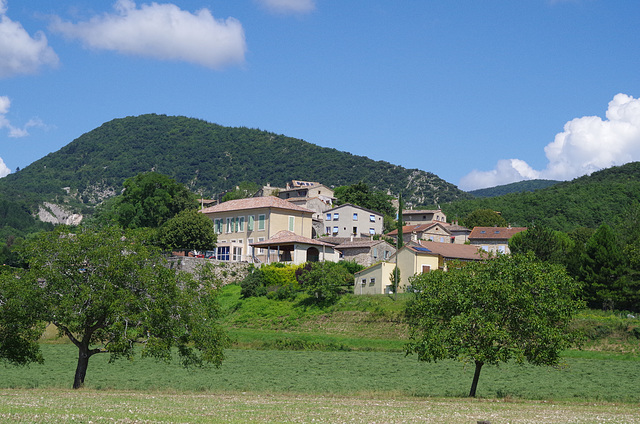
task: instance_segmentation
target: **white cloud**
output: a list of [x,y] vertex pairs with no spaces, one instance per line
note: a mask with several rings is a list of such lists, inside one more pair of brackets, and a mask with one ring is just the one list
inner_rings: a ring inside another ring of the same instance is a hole
[[35,127],[46,127],[42,121],[38,119],[31,119],[25,124],[23,128],[15,127],[6,116],[8,114],[11,104],[11,100],[6,96],[0,96],[0,129],[8,129],[9,137],[14,138],[19,138],[24,137],[29,135],[28,128]]
[[315,0],[256,0],[262,5],[269,10],[276,13],[281,13],[285,14],[296,13],[300,14],[309,13],[315,10]]
[[0,178],[2,178],[10,174],[11,172],[11,171],[6,165],[1,157],[0,158]]
[[118,0],[114,6],[115,12],[94,17],[84,22],[73,23],[55,19],[49,28],[70,38],[81,40],[86,47],[116,51],[122,53],[165,60],[183,61],[197,64],[214,69],[219,69],[227,65],[243,63],[246,47],[244,31],[240,22],[233,18],[223,20],[215,19],[208,9],[202,9],[193,14],[182,10],[174,4],[159,4],[154,2],[137,6],[133,0]]
[[58,56],[48,44],[46,36],[40,31],[36,32],[32,38],[19,22],[15,22],[6,16],[7,7],[5,0],[0,0],[0,78],[5,78],[17,75],[35,73],[43,65],[56,66],[59,61]]
[[604,120],[596,116],[588,116],[574,119],[566,123],[563,132],[557,134],[554,140],[544,148],[548,163],[545,169],[538,171],[533,169],[525,162],[518,159],[500,160],[493,171],[473,171],[460,180],[460,187],[466,190],[488,187],[519,181],[540,178],[544,179],[567,180],[606,168],[640,160],[640,100],[624,94],[617,94],[609,104]]

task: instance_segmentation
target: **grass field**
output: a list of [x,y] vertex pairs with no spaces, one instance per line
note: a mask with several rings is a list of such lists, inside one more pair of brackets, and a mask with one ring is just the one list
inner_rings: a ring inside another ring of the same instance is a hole
[[322,307],[309,306],[299,301],[277,301],[264,298],[240,299],[238,286],[228,286],[222,291],[221,302],[225,315],[223,323],[235,342],[221,368],[185,370],[176,362],[166,364],[147,359],[109,363],[108,354],[91,357],[84,390],[70,391],[77,358],[76,347],[63,340],[54,339],[54,329],[49,328],[41,344],[46,363],[22,368],[0,367],[0,422],[119,422],[123,423],[188,422],[385,422],[474,423],[481,419],[494,423],[640,423],[640,363],[637,320],[618,315],[585,311],[575,320],[576,326],[585,330],[587,341],[585,350],[570,350],[562,353],[567,366],[560,369],[510,364],[483,367],[476,400],[466,399],[474,368],[452,361],[421,363],[413,356],[406,357],[402,351],[408,333],[401,317],[405,299],[385,296],[344,296],[334,305]]
[[421,423],[474,424],[481,419],[493,424],[504,423],[520,424],[529,423],[543,424],[572,423],[608,423],[625,424],[640,423],[637,405],[628,404],[548,402],[423,398],[395,396],[383,397],[375,394],[355,396],[251,393],[206,393],[200,394],[157,392],[100,391],[86,390],[77,391],[33,389],[29,390],[0,390],[0,422],[13,423],[235,423]]

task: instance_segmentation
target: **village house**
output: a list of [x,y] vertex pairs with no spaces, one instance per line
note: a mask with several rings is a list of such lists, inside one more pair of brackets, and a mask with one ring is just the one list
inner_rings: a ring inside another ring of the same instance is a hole
[[471,244],[478,247],[487,252],[494,254],[500,253],[505,254],[510,254],[510,250],[508,244],[509,239],[518,233],[526,230],[526,227],[512,227],[474,227],[468,238]]
[[370,237],[377,234],[382,234],[384,225],[382,214],[362,207],[351,204],[344,204],[337,207],[325,210],[324,215],[324,225],[325,227],[324,234],[336,237]]
[[387,261],[396,252],[396,248],[384,240],[375,240],[364,238],[353,238],[335,246],[335,248],[341,252],[343,260],[355,262],[366,267],[380,261]]
[[277,262],[298,265],[308,262],[319,262],[327,261],[338,262],[340,259],[340,252],[334,248],[334,246],[316,239],[307,238],[286,230],[283,230],[266,240],[256,242],[249,244],[252,248],[260,250],[262,253],[259,257],[255,256],[256,261],[267,263]]
[[446,216],[440,209],[436,210],[403,210],[403,221],[405,225],[415,225],[436,222],[443,222],[443,223],[447,221]]
[[223,261],[268,262],[267,250],[261,247],[253,249],[252,244],[266,241],[281,231],[289,231],[295,235],[312,240],[312,221],[313,211],[293,204],[285,200],[271,196],[232,200],[205,208],[200,211],[213,221],[215,231],[218,235],[218,239],[215,258]]
[[[467,242],[471,230],[456,224],[451,224],[444,222],[428,222],[430,223],[407,225],[403,225],[403,239],[404,243],[409,243],[410,241],[417,242],[420,240],[427,240],[442,243],[448,243],[463,244]],[[397,241],[398,235],[398,230],[396,229],[385,235]]]
[[358,272],[354,276],[354,294],[387,294],[392,292],[392,285],[391,274],[394,270],[396,262],[400,273],[400,282],[398,292],[405,292],[410,284],[409,279],[416,274],[430,272],[436,270],[446,270],[451,261],[474,261],[481,260],[482,256],[477,247],[469,245],[432,242],[423,240],[419,243],[411,243],[402,247],[389,261],[375,264],[370,267]]

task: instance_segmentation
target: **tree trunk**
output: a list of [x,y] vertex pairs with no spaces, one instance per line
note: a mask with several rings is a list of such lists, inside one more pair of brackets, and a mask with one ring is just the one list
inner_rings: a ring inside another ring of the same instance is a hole
[[475,397],[476,395],[476,391],[480,373],[482,367],[484,363],[479,361],[475,361],[475,370],[473,379],[470,392],[468,397]]
[[89,360],[91,354],[87,346],[79,346],[79,353],[76,371],[75,374],[73,386],[73,389],[78,389],[83,387]]

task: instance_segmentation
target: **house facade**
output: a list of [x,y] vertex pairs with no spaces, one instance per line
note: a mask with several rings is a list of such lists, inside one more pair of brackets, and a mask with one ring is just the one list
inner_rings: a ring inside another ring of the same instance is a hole
[[526,227],[512,227],[474,227],[468,238],[471,244],[478,247],[487,252],[494,254],[511,254],[508,244],[509,239],[514,235],[527,229]]
[[384,240],[374,240],[363,238],[354,238],[338,245],[334,247],[341,252],[343,260],[352,261],[364,266],[368,267],[380,261],[388,261],[392,255],[396,252],[396,248]]
[[263,263],[270,263],[277,262],[298,265],[308,262],[328,261],[337,262],[340,260],[340,252],[334,248],[334,246],[316,239],[312,239],[298,235],[286,230],[283,230],[266,240],[252,243],[251,246],[254,250],[259,249],[263,254],[259,257],[254,257],[255,261]]
[[378,234],[382,234],[384,225],[383,221],[383,217],[380,213],[351,204],[345,204],[337,207],[325,210],[324,215],[324,234],[336,237],[348,237],[352,236],[359,237],[368,237]]
[[392,293],[392,283],[391,276],[395,268],[395,264],[390,262],[379,262],[354,274],[354,294],[363,295],[386,294]]
[[264,249],[258,248],[254,250],[250,247],[253,243],[267,240],[281,231],[289,231],[296,235],[311,239],[312,235],[312,221],[313,211],[293,204],[285,200],[272,196],[233,200],[205,208],[200,211],[213,221],[215,231],[218,235],[216,258],[220,260],[236,262],[244,261],[248,262],[267,261],[267,254]]
[[435,222],[440,222],[444,223],[447,221],[446,216],[440,209],[434,210],[403,210],[403,221],[405,225],[415,225],[428,223]]

